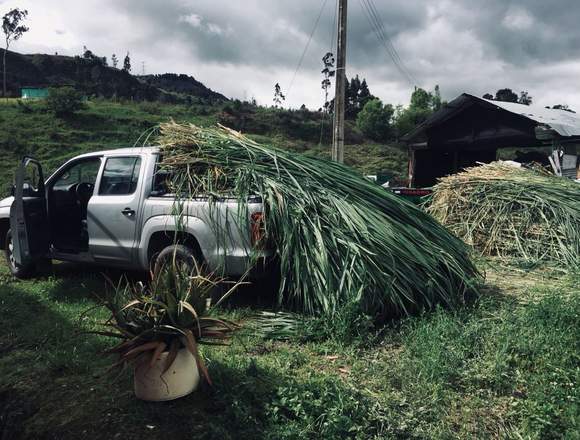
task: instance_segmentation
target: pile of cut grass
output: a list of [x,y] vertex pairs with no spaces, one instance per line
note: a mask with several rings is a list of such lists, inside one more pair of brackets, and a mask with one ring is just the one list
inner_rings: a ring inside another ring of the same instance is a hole
[[578,268],[580,264],[580,185],[568,179],[546,174],[533,169],[518,168],[499,162],[469,168],[463,172],[443,178],[435,187],[427,211],[465,242],[474,247],[484,255],[521,259],[533,263],[548,261],[557,262],[570,268]]
[[236,197],[243,205],[250,195],[260,195],[264,204],[264,225],[267,237],[274,246],[280,263],[281,277],[279,303],[293,309],[312,314],[332,314],[347,305],[375,318],[412,313],[442,303],[450,306],[462,301],[472,290],[479,273],[470,260],[466,246],[448,232],[426,213],[364,178],[348,167],[332,162],[263,146],[234,131],[222,127],[207,129],[188,124],[167,123],[160,126],[159,144],[162,150],[164,167],[168,169],[180,199],[204,194],[217,199],[225,196]]

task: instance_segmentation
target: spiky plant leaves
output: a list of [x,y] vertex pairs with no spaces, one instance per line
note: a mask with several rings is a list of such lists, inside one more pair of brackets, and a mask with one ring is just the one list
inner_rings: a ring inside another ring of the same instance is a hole
[[[157,362],[161,354],[169,348],[162,374],[166,372],[174,362],[178,352],[182,347],[188,349],[195,358],[202,375],[209,381],[209,375],[197,348],[199,344],[225,345],[240,326],[231,322],[206,315],[206,299],[211,291],[222,281],[211,275],[200,273],[201,268],[197,266],[185,273],[174,273],[182,269],[174,265],[168,265],[167,270],[157,272],[148,287],[140,284],[130,284],[126,279],[113,285],[116,293],[103,304],[111,311],[111,318],[101,325],[111,327],[118,332],[96,330],[89,333],[122,338],[122,342],[109,349],[104,353],[119,355],[119,359],[110,369],[124,369],[129,365],[134,365],[144,360],[151,367]],[[228,293],[237,287],[235,284]]]

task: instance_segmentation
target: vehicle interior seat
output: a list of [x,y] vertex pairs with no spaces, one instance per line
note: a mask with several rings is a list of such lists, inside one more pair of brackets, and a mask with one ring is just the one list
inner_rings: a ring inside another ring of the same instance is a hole
[[89,201],[93,194],[96,178],[100,164],[100,158],[95,158],[71,165],[70,169],[65,170],[62,174],[48,190],[48,209],[52,243],[56,249],[67,252],[76,252],[88,250],[87,214]]

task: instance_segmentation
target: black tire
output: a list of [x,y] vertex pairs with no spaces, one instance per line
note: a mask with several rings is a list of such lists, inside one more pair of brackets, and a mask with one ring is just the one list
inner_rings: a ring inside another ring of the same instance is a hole
[[[177,265],[177,269],[187,276],[197,275],[208,276],[211,278],[211,274],[202,257],[196,254],[195,251],[188,247],[183,245],[176,244],[165,247],[156,257],[152,263],[153,269],[153,278],[157,280],[159,276],[163,276],[162,272],[167,267],[173,264],[174,260]],[[214,303],[220,299],[224,293],[222,285],[218,283],[217,285],[213,286],[208,296],[211,298],[211,303]]]
[[12,234],[11,230],[8,230],[5,241],[5,254],[8,266],[13,276],[20,279],[24,279],[29,277],[33,274],[34,270],[34,265],[30,264],[22,266],[17,264],[14,260],[13,253],[13,245]]
[[201,263],[199,259],[192,250],[186,246],[177,244],[165,247],[154,259],[153,270],[154,277],[158,276],[161,270],[167,265],[173,263],[174,259],[181,269],[185,269],[190,273],[201,270]]

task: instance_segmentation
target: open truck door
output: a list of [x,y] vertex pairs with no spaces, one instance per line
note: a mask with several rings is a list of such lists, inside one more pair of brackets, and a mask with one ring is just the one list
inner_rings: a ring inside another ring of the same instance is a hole
[[8,237],[7,255],[12,273],[17,276],[23,276],[30,271],[33,264],[47,255],[49,247],[49,232],[45,185],[42,168],[39,162],[29,157],[24,157],[16,173],[14,192],[14,200],[10,209],[10,233]]

